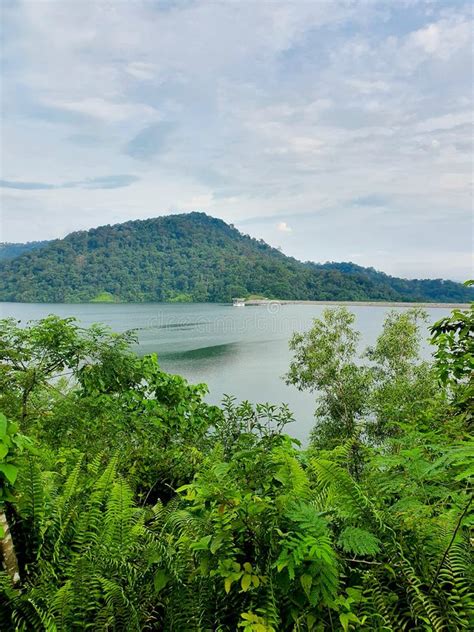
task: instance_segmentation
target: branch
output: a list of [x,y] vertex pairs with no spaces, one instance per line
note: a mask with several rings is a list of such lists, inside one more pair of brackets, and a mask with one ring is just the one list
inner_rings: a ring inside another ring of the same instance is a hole
[[371,565],[382,565],[385,563],[381,562],[373,561],[360,559],[352,558],[341,558],[346,561],[350,562],[366,564]]

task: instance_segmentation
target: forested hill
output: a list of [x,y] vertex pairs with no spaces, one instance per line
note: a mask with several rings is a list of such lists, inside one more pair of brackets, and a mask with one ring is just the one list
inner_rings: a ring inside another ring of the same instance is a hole
[[127,302],[178,301],[190,300],[194,301],[225,302],[236,296],[259,294],[270,298],[308,300],[370,300],[464,302],[472,299],[471,290],[455,282],[436,280],[410,281],[391,277],[379,272],[349,264],[319,264],[303,263],[287,256],[263,242],[242,234],[231,225],[202,213],[194,213],[139,220],[72,233],[63,239],[50,242],[42,247],[1,262],[0,300],[30,302],[84,302],[96,300],[110,300]]

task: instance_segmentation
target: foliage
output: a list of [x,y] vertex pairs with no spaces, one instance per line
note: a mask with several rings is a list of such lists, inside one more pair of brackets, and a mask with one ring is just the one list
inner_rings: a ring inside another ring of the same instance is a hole
[[295,353],[285,380],[290,384],[316,393],[317,401],[316,415],[317,425],[314,432],[314,439],[320,446],[329,447],[346,438],[363,435],[377,441],[394,434],[400,424],[426,413],[435,414],[434,409],[442,409],[443,398],[435,396],[438,390],[434,371],[428,362],[421,360],[419,352],[420,321],[427,319],[424,312],[416,308],[400,312],[390,311],[385,320],[382,331],[374,347],[360,354],[359,345],[360,334],[352,328],[356,317],[345,307],[324,310],[322,319],[314,319],[312,327],[307,333],[295,333],[290,342],[290,349]]
[[12,539],[7,511],[7,503],[15,500],[13,493],[19,470],[18,459],[24,448],[28,446],[28,439],[18,432],[18,425],[7,419],[4,414],[0,412],[0,552],[6,574],[13,585],[17,585],[20,581],[18,561],[14,543]]
[[2,321],[2,333],[0,337],[0,382],[2,386],[3,408],[20,421],[25,432],[33,433],[40,441],[54,450],[79,447],[90,459],[100,452],[108,456],[120,455],[120,469],[127,472],[138,493],[146,494],[150,499],[187,481],[192,474],[195,462],[200,459],[199,445],[204,445],[206,432],[220,414],[219,409],[202,401],[208,389],[205,385],[190,385],[181,377],[167,374],[161,370],[154,355],[139,357],[127,350],[129,343],[134,340],[133,333],[113,334],[106,327],[95,325],[84,331],[72,318],[62,319],[50,316],[22,329],[13,319]]
[[432,343],[437,346],[435,357],[437,361],[437,374],[441,385],[447,388],[455,406],[457,412],[464,415],[468,423],[472,424],[474,413],[474,302],[468,311],[454,310],[451,316],[440,320],[431,327]]
[[65,473],[42,471],[37,467],[26,469],[23,482],[23,491],[18,502],[21,524],[27,522],[30,535],[36,536],[36,548],[23,564],[36,566],[35,574],[29,574],[23,591],[12,595],[12,622],[17,630],[53,630],[68,632],[75,630],[94,629],[149,630],[154,615],[157,591],[154,581],[160,567],[160,547],[146,524],[146,510],[134,505],[131,487],[117,474],[115,458],[103,470],[100,459],[96,459],[86,467],[81,456]]
[[285,433],[293,418],[287,406],[238,402],[227,396],[220,408],[205,403],[206,388],[161,371],[156,356],[137,357],[127,348],[133,334],[116,335],[99,326],[83,331],[74,320],[50,317],[24,328],[14,321],[3,321],[0,339],[1,408],[9,416],[0,415],[0,516],[11,532],[8,548],[5,533],[0,541],[5,570],[0,572],[0,630],[7,632],[72,632],[83,630],[190,632],[306,632],[375,630],[397,632],[405,630],[451,632],[474,628],[474,570],[471,555],[473,451],[467,395],[472,385],[472,312],[456,312],[433,327],[433,341],[438,345],[433,366],[419,358],[420,312],[389,313],[376,344],[360,357],[353,316],[345,309],[326,312],[309,333],[296,335],[292,343],[295,356],[288,375],[296,386],[313,390],[318,398],[317,422],[310,447],[305,450]]
[[[311,504],[312,497],[307,477],[294,451],[285,438],[275,436],[271,442],[261,440],[252,448],[237,449],[230,461],[219,459],[218,450],[212,453],[193,482],[179,490],[185,501],[179,517],[177,548],[184,545],[193,551],[193,562],[198,574],[190,575],[183,590],[193,594],[204,584],[213,595],[204,611],[202,603],[199,616],[204,616],[209,628],[216,624],[226,630],[237,629],[241,615],[251,612],[261,618],[261,624],[276,629],[289,629],[300,620],[316,613],[336,596],[338,584],[337,562],[326,520],[315,512]],[[184,613],[186,619],[196,619],[198,613],[192,611]],[[220,605],[217,619],[213,605],[216,601]],[[173,612],[173,605],[169,604],[168,611]]]
[[21,327],[18,322],[11,318],[2,320],[0,331],[0,400],[11,416],[19,418],[25,424],[29,415],[34,415],[35,397],[41,389],[55,390],[56,385],[52,378],[56,378],[65,371],[67,375],[75,374],[85,386],[89,374],[94,374],[94,381],[103,387],[111,379],[120,385],[120,369],[132,360],[132,356],[125,351],[134,337],[130,333],[120,334],[112,334],[105,326],[95,325],[87,330],[81,329],[76,323],[74,318],[61,319],[52,315],[26,328]]
[[414,430],[407,426],[401,438],[390,440],[383,449],[369,449],[367,463],[362,476],[354,477],[347,469],[347,450],[337,448],[323,458],[318,454],[310,458],[310,468],[321,491],[321,503],[339,534],[338,543],[344,552],[342,573],[350,585],[361,591],[357,612],[358,618],[364,617],[366,629],[401,630],[407,629],[448,630],[470,629],[474,620],[474,596],[472,592],[473,569],[468,538],[469,520],[464,512],[469,506],[472,492],[466,484],[469,479],[468,463],[474,454],[473,447],[466,440],[451,444],[440,428],[432,432]]
[[306,389],[322,393],[315,414],[319,422],[318,433],[321,438],[327,437],[329,441],[335,434],[335,423],[343,437],[352,436],[356,431],[357,424],[365,413],[370,376],[367,370],[356,363],[356,356],[359,334],[351,328],[356,317],[344,307],[339,309],[326,309],[323,314],[323,319],[315,319],[311,330],[303,334],[295,333],[290,342],[290,349],[295,352],[286,380],[288,384],[293,384],[301,390]]
[[368,407],[373,416],[373,423],[368,425],[367,432],[377,441],[399,431],[399,424],[409,423],[413,420],[444,413],[444,399],[438,388],[433,367],[420,357],[420,346],[421,324],[427,320],[426,313],[418,309],[411,309],[400,313],[390,311],[385,320],[382,332],[378,338],[374,347],[366,350],[365,356],[371,363],[372,386],[368,402]]
[[[3,413],[0,413],[0,507],[7,501],[13,501],[12,491],[18,475],[18,459],[23,450],[28,447],[30,443],[28,438],[19,433],[17,424],[7,419]],[[3,535],[0,530],[0,537]]]
[[472,298],[472,290],[452,281],[397,279],[375,271],[350,264],[305,264],[286,256],[261,240],[252,239],[220,220],[198,212],[187,214],[133,221],[113,226],[104,226],[87,231],[75,232],[63,239],[50,242],[40,249],[30,251],[0,264],[0,300],[31,302],[87,302],[106,296],[118,302],[191,301],[200,302],[229,302],[234,296],[262,295],[271,298],[303,300],[366,300],[466,302]]
[[167,297],[167,302],[174,303],[188,303],[193,302],[193,298],[191,294],[187,293],[170,293]]
[[109,292],[103,291],[101,292],[100,292],[93,298],[91,300],[92,303],[114,303],[115,301],[114,296]]

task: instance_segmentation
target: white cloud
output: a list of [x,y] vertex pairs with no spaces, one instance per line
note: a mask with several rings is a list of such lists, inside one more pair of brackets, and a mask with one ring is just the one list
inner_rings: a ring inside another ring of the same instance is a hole
[[154,78],[156,73],[156,67],[154,64],[143,62],[131,62],[126,65],[126,72],[133,76],[137,79],[142,80],[150,80]]
[[453,16],[453,17],[441,20],[436,23],[432,23],[427,26],[412,33],[408,40],[408,44],[420,49],[427,54],[447,61],[454,53],[466,46],[469,46],[472,38],[472,26],[469,16]]
[[386,82],[382,80],[370,80],[364,79],[350,78],[347,82],[349,86],[361,93],[369,95],[375,93],[381,92],[386,93],[390,91],[390,85]]
[[[92,225],[196,207],[234,223],[260,217],[253,234],[271,241],[292,229],[291,254],[304,259],[345,259],[356,248],[364,262],[393,271],[407,259],[414,275],[419,268],[408,244],[415,231],[430,244],[434,274],[449,276],[449,258],[442,253],[471,248],[469,231],[472,196],[468,183],[472,170],[470,74],[472,70],[470,6],[462,1],[424,4],[337,1],[220,3],[209,0],[171,4],[164,10],[147,1],[102,3],[94,1],[68,2],[25,0],[5,8],[6,28],[2,144],[5,180],[50,183],[84,181],[105,173],[135,174],[141,179],[128,189],[18,191],[3,204],[7,240],[35,239],[39,228],[26,218],[40,212],[42,237]],[[385,200],[381,207],[355,206],[350,201],[373,197]],[[379,253],[392,249],[393,230],[397,230],[398,253],[390,260]],[[21,211],[22,223],[13,216]]]
[[454,173],[446,173],[441,176],[440,180],[440,184],[441,188],[451,191],[454,190],[468,190],[472,185],[472,174]]
[[451,112],[438,117],[428,118],[416,125],[416,130],[420,132],[430,132],[438,130],[448,130],[455,127],[463,125],[473,125],[474,117],[472,109],[458,112]]
[[129,119],[137,118],[143,123],[159,119],[159,114],[155,108],[147,105],[136,103],[116,103],[100,98],[91,97],[78,101],[45,100],[44,103],[52,107],[88,116],[99,119],[105,122],[114,123],[120,122]]

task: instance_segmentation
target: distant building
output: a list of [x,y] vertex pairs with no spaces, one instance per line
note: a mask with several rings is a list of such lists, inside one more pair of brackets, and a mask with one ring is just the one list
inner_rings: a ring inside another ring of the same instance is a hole
[[236,307],[244,307],[245,305],[245,299],[243,298],[233,298],[233,306]]

